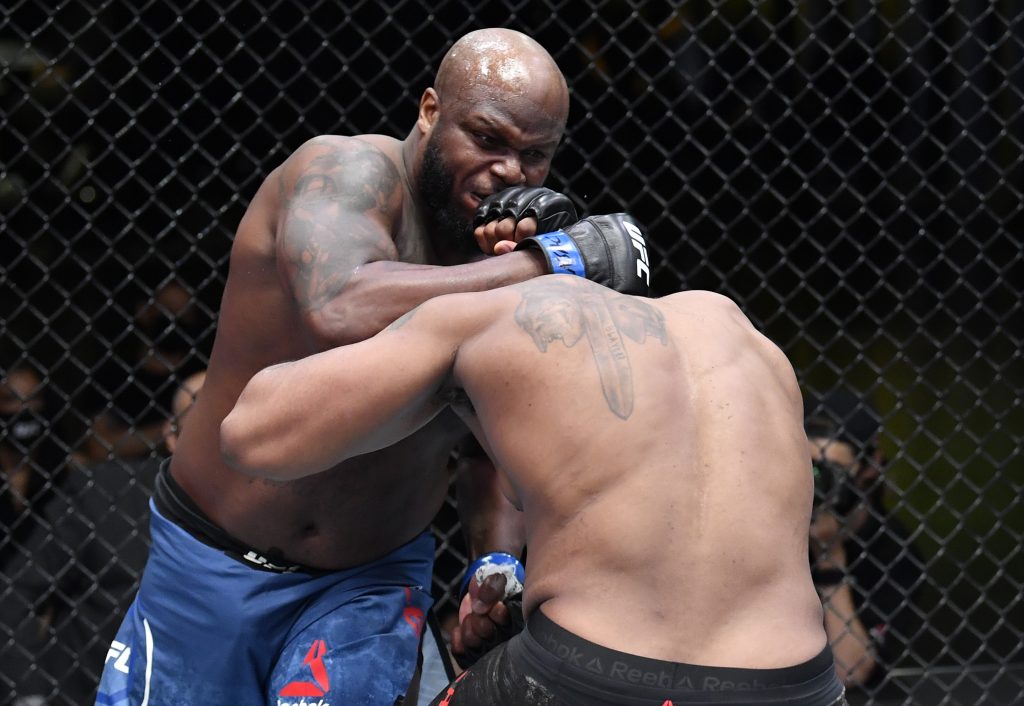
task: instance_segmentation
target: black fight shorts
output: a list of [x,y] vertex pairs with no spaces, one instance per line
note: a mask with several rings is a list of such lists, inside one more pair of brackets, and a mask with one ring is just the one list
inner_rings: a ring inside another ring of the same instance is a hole
[[777,669],[750,669],[709,667],[651,659],[616,651],[591,643],[560,627],[536,610],[521,634],[490,652],[435,698],[431,706],[676,706],[700,704],[816,706],[845,706],[844,688],[836,676],[832,654],[828,646],[816,657],[800,665]]

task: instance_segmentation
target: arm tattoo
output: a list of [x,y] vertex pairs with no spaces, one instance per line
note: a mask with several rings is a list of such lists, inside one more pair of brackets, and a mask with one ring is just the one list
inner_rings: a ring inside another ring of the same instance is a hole
[[539,350],[545,354],[549,343],[560,339],[566,347],[572,347],[586,335],[601,380],[602,390],[610,410],[622,419],[628,419],[633,410],[634,396],[631,366],[623,337],[642,345],[649,334],[665,345],[669,343],[663,315],[658,309],[641,300],[591,288],[579,288],[564,282],[532,282],[523,292],[523,299],[515,313],[516,323],[530,334]]
[[291,194],[287,194],[284,204],[283,252],[296,299],[304,308],[315,309],[322,307],[337,295],[350,279],[355,269],[369,261],[396,258],[395,246],[389,235],[381,231],[380,220],[390,221],[400,184],[399,173],[391,160],[378,149],[358,140],[347,140],[342,143],[320,148],[328,150],[314,157],[296,179]]
[[369,144],[353,139],[332,147],[325,153],[314,157],[302,175],[297,178],[286,208],[291,209],[323,200],[341,204],[351,211],[363,212],[376,208],[387,216],[389,210],[388,201],[399,183],[399,174],[394,164],[383,152]]

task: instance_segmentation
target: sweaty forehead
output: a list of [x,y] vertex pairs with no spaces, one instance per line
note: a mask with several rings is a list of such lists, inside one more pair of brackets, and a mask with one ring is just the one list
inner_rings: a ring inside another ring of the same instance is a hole
[[457,77],[462,80],[448,82],[452,84],[446,92],[463,98],[468,90],[487,87],[511,96],[542,96],[549,95],[553,98],[558,96],[558,91],[552,90],[558,83],[553,80],[549,72],[524,60],[506,57],[492,57],[483,59],[471,69]]
[[531,143],[558,142],[564,133],[566,118],[565,113],[552,98],[541,91],[531,90],[513,94],[497,86],[477,83],[465,87],[456,100],[442,100],[442,111],[446,117],[477,129],[487,128],[504,133],[510,139]]
[[[502,38],[495,38],[480,41],[473,53],[463,52],[456,48],[454,53],[456,61],[465,61],[466,68],[475,70],[481,80],[504,83],[509,91],[526,85],[530,78],[530,70],[527,62],[516,54],[512,43]],[[466,59],[461,58],[467,54]]]

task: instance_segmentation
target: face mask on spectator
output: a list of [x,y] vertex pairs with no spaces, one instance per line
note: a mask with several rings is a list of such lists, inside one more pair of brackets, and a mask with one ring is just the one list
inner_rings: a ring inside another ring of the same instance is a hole
[[23,408],[13,412],[0,413],[0,442],[18,448],[29,448],[42,436],[45,430],[45,425],[37,413],[28,408]]

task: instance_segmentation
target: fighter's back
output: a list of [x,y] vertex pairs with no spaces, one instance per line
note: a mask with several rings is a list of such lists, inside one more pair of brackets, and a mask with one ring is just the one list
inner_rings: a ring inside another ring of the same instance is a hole
[[710,665],[761,668],[789,666],[818,654],[825,643],[819,603],[811,584],[806,553],[812,486],[801,422],[802,408],[794,373],[783,353],[755,330],[730,299],[706,292],[682,293],[656,300],[627,297],[577,278],[548,277],[512,287],[492,325],[460,347],[454,375],[467,392],[491,450],[526,515],[529,537],[527,613],[542,605],[546,616],[586,639],[627,652],[662,659]]

